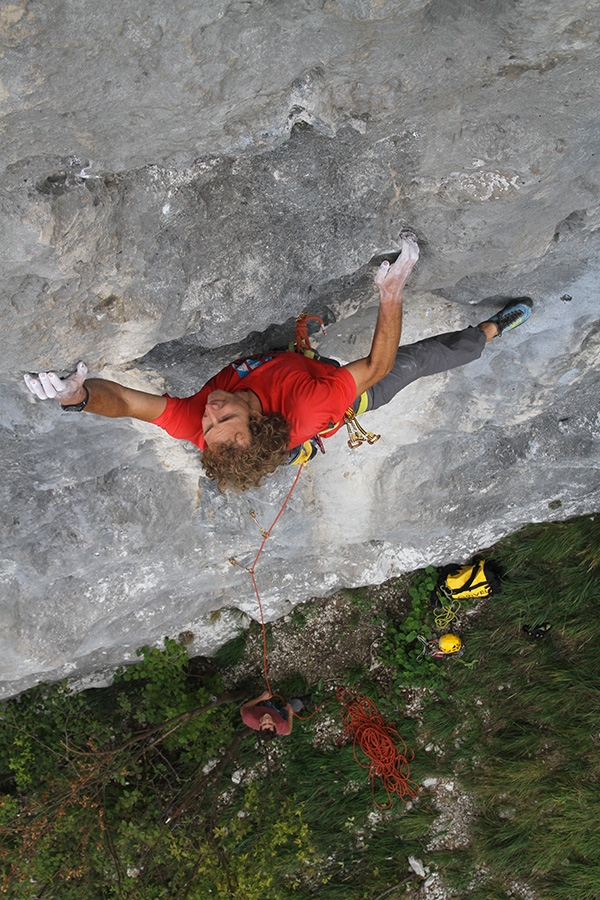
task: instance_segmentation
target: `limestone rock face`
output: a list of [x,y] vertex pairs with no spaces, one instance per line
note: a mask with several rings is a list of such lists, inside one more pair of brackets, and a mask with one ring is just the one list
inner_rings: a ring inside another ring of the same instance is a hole
[[490,344],[477,364],[412,385],[363,423],[383,436],[377,444],[351,452],[340,433],[304,473],[256,568],[265,618],[275,618],[309,597],[385,578],[425,564],[464,558],[525,523],[597,511],[600,505],[598,252],[600,229],[597,98],[600,92],[600,12],[584,0],[497,0],[222,0],[73,4],[18,0],[0,10],[2,133],[0,359],[2,536],[0,654],[1,696],[9,696],[40,680],[108,673],[142,646],[189,629],[195,636],[191,652],[211,653],[259,610],[248,572],[266,528],[276,516],[296,473],[284,468],[251,495],[221,495],[203,475],[197,450],[143,423],[62,413],[56,404],[38,402],[24,389],[22,372],[53,368],[67,373],[81,357],[93,373],[144,389],[186,396],[237,355],[287,345],[295,316],[305,309],[328,319],[328,334],[315,339],[322,353],[346,361],[368,353],[376,312],[373,274],[382,254],[396,250],[405,227],[417,234],[423,252],[407,289],[404,342],[475,323],[492,314],[507,296],[531,295],[537,305],[530,323]]

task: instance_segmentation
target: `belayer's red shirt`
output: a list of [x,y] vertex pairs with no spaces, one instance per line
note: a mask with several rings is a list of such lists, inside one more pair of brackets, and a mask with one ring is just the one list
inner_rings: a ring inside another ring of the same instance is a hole
[[202,427],[202,419],[208,395],[213,391],[219,389],[233,393],[239,390],[252,390],[260,400],[263,413],[279,412],[290,422],[291,430],[289,448],[294,448],[322,431],[342,422],[346,409],[351,406],[356,396],[356,385],[353,377],[347,369],[309,358],[297,353],[281,351],[235,361],[215,375],[195,395],[184,399],[167,396],[167,405],[163,413],[153,422],[175,438],[189,440],[202,450],[206,448]]

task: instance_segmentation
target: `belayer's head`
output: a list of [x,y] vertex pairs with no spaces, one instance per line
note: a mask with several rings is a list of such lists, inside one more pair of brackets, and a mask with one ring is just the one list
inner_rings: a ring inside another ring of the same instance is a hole
[[281,464],[287,460],[290,429],[286,418],[278,413],[262,414],[260,402],[252,391],[240,391],[233,393],[218,390],[209,394],[202,421],[204,436],[207,446],[202,456],[202,463],[209,478],[217,481],[220,490],[231,489],[237,491],[244,491],[252,487],[257,487],[265,476],[272,473]]
[[276,725],[271,715],[267,713],[260,718],[258,731],[263,740],[272,740],[277,734]]

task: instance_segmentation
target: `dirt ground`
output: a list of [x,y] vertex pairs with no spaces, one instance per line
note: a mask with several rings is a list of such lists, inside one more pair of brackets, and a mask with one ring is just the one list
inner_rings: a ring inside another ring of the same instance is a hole
[[[383,612],[392,619],[401,620],[410,609],[411,601],[407,591],[408,581],[404,578],[395,578],[381,585],[340,591],[327,598],[314,600],[298,606],[288,615],[268,626],[268,641],[267,668],[269,680],[274,691],[281,682],[299,674],[308,685],[315,685],[322,679],[323,688],[333,690],[343,682],[345,674],[361,667],[369,668],[375,681],[386,681],[385,668],[377,662],[377,649],[386,627],[380,616]],[[250,629],[243,658],[238,665],[226,670],[225,677],[228,687],[232,688],[243,682],[254,681],[264,684],[263,663],[263,641],[260,626],[256,625]]]

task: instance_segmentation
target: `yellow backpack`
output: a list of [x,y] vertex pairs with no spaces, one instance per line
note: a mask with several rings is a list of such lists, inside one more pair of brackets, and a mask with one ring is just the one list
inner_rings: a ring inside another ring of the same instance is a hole
[[444,597],[450,600],[460,600],[481,598],[500,593],[501,589],[501,584],[498,576],[498,572],[494,565],[482,559],[470,564],[459,566],[448,566],[441,570],[436,590],[438,597]]

